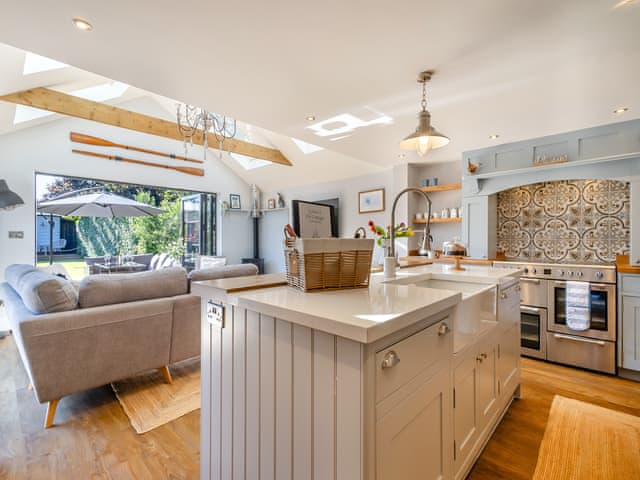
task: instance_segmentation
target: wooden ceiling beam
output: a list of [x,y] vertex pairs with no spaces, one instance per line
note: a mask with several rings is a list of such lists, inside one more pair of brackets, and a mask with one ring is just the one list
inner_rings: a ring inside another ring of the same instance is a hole
[[[139,132],[163,137],[179,141],[183,140],[176,123],[134,112],[117,107],[81,98],[42,87],[38,87],[1,96],[0,100],[11,103],[24,105],[61,114],[114,126]],[[253,158],[265,160],[282,165],[291,166],[291,163],[279,150],[235,139],[226,139],[223,145],[223,149]],[[214,148],[218,147],[218,142],[214,134],[208,132],[208,144]],[[193,138],[193,142],[202,145],[203,141],[203,133],[200,129]]]

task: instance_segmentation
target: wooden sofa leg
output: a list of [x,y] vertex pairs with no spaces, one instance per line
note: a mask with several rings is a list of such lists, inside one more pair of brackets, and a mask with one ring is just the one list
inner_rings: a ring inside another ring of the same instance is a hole
[[169,366],[164,366],[158,369],[162,374],[166,383],[168,384],[172,384],[172,379],[170,371],[168,367]]
[[54,399],[49,402],[48,405],[46,414],[45,425],[44,425],[46,429],[51,428],[49,427],[53,426],[54,418],[59,400],[60,399]]

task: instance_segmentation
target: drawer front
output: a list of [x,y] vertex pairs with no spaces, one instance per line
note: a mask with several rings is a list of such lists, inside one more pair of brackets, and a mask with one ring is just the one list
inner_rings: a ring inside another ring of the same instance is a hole
[[615,356],[615,342],[606,341],[597,339],[587,339],[580,337],[551,332],[547,332],[547,359],[551,361],[614,374],[616,373]]
[[640,275],[626,275],[622,274],[624,275],[620,275],[620,283],[619,288],[621,292],[627,293],[631,293],[640,294]]
[[[439,362],[445,360],[452,354],[450,337],[452,337],[451,322],[447,318],[398,342],[377,353],[375,357],[376,361],[376,403],[381,401],[423,371],[437,366]],[[446,329],[441,326],[446,324]]]

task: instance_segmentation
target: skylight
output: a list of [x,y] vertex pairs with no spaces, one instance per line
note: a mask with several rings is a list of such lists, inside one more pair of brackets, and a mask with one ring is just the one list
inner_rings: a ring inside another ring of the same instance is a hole
[[319,151],[324,150],[324,148],[319,146],[315,145],[299,140],[300,139],[291,138],[291,139],[301,151],[305,154],[310,154]]
[[[120,82],[109,82],[94,86],[76,90],[69,92],[70,95],[97,102],[101,102],[120,97],[124,94],[129,87],[128,85]],[[53,112],[38,109],[22,105],[16,105],[14,120],[14,125],[53,115]]]
[[70,94],[85,99],[100,102],[117,98],[123,95],[129,87],[128,85],[120,82],[111,82],[69,92]]
[[266,160],[252,158],[240,154],[232,153],[229,155],[242,166],[246,170],[251,170],[265,166],[271,164],[271,162]]
[[357,129],[374,125],[387,125],[393,123],[393,119],[388,116],[380,114],[371,120],[367,121],[349,113],[341,114],[306,127],[314,132],[317,136],[324,137],[338,135],[343,135],[352,132]]
[[14,125],[30,121],[48,116],[53,115],[53,112],[38,109],[22,105],[16,105],[15,110],[14,121]]
[[23,75],[27,75],[31,74],[59,69],[68,67],[68,65],[46,57],[35,54],[36,53],[26,52],[23,71]]

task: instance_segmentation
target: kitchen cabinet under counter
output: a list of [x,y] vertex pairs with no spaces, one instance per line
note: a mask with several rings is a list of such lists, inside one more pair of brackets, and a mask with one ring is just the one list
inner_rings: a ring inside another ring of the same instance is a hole
[[[202,297],[202,348],[201,479],[256,478],[335,479],[364,480],[454,478],[454,429],[453,376],[456,309],[472,293],[416,285],[421,281],[453,278],[446,266],[416,267],[387,283],[378,275],[372,275],[370,288],[364,289],[305,293],[286,286],[241,291],[236,283],[232,292],[220,282],[193,283],[193,292]],[[494,365],[485,369],[496,374],[484,383],[483,398],[495,397],[481,434],[488,437],[518,389],[514,382],[499,393],[498,376],[501,371],[498,346],[504,332],[513,331],[512,325],[497,318],[493,329],[483,331],[482,338],[492,340]],[[518,282],[503,271],[478,267],[465,272],[464,283],[479,283],[479,291],[488,292],[481,280],[501,292],[501,286]],[[484,438],[475,444],[484,446]]]

